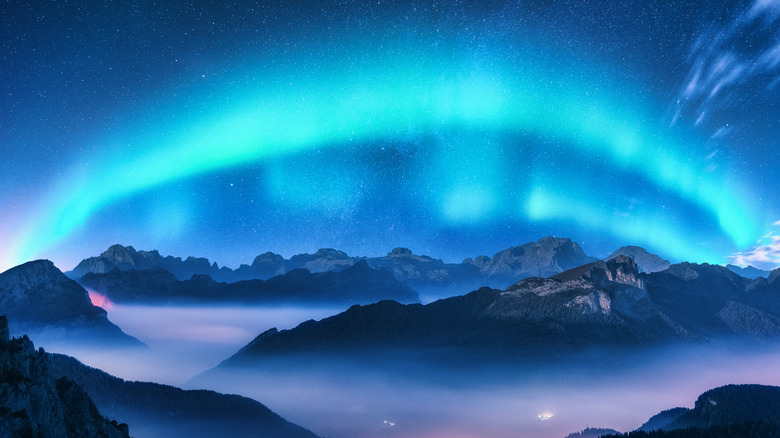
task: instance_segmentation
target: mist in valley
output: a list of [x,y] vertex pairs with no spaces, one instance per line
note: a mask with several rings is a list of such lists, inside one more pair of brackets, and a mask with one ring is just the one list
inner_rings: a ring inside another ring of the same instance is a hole
[[303,425],[324,436],[349,438],[366,437],[560,437],[587,427],[607,427],[622,431],[634,430],[658,412],[677,406],[692,407],[697,397],[708,389],[732,383],[780,384],[780,378],[772,366],[780,357],[769,348],[751,351],[734,346],[657,349],[611,359],[607,357],[553,364],[502,365],[494,363],[448,366],[410,362],[394,351],[376,360],[341,360],[319,356],[295,356],[269,360],[253,370],[210,373],[197,378],[189,385],[237,393],[261,400],[286,418]]
[[[85,347],[76,343],[42,334],[33,340],[48,351],[67,354],[75,357],[86,364],[127,380],[149,381],[180,386],[194,376],[217,365],[249,342],[260,333],[270,328],[291,328],[306,320],[323,318],[346,309],[339,307],[323,307],[269,306],[265,307],[233,306],[187,306],[123,305],[107,302],[101,302],[110,320],[125,332],[145,343],[149,348],[118,349],[109,344],[99,348]],[[91,292],[94,301],[95,294]]]
[[256,307],[150,306],[105,304],[112,322],[150,347],[146,349],[118,350],[110,348],[100,351],[59,344],[56,349],[124,379],[159,382],[191,389],[207,389],[253,397],[287,419],[325,437],[349,438],[368,437],[559,437],[586,427],[606,427],[624,431],[636,429],[653,414],[677,406],[691,407],[699,394],[709,389],[732,383],[754,383],[780,385],[780,378],[773,366],[780,358],[772,344],[755,347],[733,344],[665,348],[609,357],[601,355],[566,362],[506,365],[491,361],[427,362],[416,355],[387,351],[360,358],[308,355],[284,356],[267,360],[250,370],[208,372],[268,328],[287,329],[309,319],[318,320],[346,309],[337,307]]

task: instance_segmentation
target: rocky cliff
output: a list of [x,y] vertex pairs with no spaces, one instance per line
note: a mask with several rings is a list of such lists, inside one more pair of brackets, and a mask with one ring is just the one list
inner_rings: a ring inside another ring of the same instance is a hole
[[124,333],[107,319],[107,315],[104,310],[92,304],[86,290],[74,281],[67,277],[48,260],[36,260],[10,269],[0,274],[0,307],[8,317],[11,333],[15,335],[30,334],[40,342],[41,337],[51,340],[65,340],[86,345],[100,343],[110,343],[113,347],[128,346],[144,346],[140,341]]
[[104,418],[88,395],[70,379],[59,377],[52,371],[48,354],[41,349],[36,351],[28,337],[9,339],[8,334],[8,319],[4,315],[0,319],[0,437],[90,437],[125,438],[129,437],[128,426]]

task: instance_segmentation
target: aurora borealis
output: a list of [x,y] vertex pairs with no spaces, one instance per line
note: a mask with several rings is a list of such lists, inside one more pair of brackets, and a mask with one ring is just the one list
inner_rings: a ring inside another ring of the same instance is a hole
[[669,2],[661,6],[629,1],[610,6],[571,1],[481,3],[351,2],[234,2],[99,4],[86,6],[67,2],[13,2],[3,11],[0,134],[3,191],[0,197],[2,269],[35,258],[49,258],[64,269],[116,242],[169,254],[204,256],[235,267],[268,250],[287,255],[333,246],[355,255],[379,255],[399,245],[451,261],[493,252],[547,235],[567,236],[579,241],[590,255],[603,256],[620,246],[635,243],[672,260],[720,263],[739,261],[767,269],[779,265],[777,181],[778,77],[780,70],[780,0],[759,0],[744,2]]

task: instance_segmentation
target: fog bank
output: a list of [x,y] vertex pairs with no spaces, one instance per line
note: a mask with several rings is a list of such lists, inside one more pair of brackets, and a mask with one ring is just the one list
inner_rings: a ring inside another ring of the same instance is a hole
[[187,383],[191,378],[219,364],[269,327],[290,328],[308,319],[320,319],[345,310],[341,308],[136,306],[115,305],[109,311],[109,319],[151,347],[146,351],[82,351],[65,345],[59,350],[119,377],[244,395],[258,400],[287,419],[325,437],[346,438],[389,437],[393,438],[484,437],[498,438],[521,437],[560,438],[589,426],[614,428],[623,431],[635,429],[655,413],[677,406],[691,407],[699,394],[709,389],[727,384],[752,383],[780,385],[780,376],[773,364],[780,363],[780,350],[770,345],[752,349],[734,345],[675,348],[643,352],[627,360],[601,360],[597,365],[574,361],[558,365],[502,366],[491,364],[445,368],[421,364],[392,355],[380,362],[323,360],[317,357],[292,357],[267,363],[250,373],[223,374]]

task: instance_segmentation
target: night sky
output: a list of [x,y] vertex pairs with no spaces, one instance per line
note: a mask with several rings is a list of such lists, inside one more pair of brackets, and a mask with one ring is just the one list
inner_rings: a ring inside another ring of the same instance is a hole
[[550,235],[573,238],[590,255],[605,256],[622,245],[637,244],[674,261],[751,264],[765,269],[780,266],[780,154],[776,145],[780,124],[780,0],[628,2],[549,1],[463,2],[363,1],[349,2],[315,1],[82,2],[10,0],[0,4],[0,270],[36,258],[49,258],[64,270],[116,243],[182,256],[203,256],[233,268],[268,250],[288,256],[330,246],[354,255],[383,255],[396,246],[456,262]]

